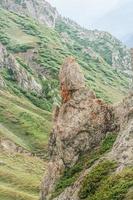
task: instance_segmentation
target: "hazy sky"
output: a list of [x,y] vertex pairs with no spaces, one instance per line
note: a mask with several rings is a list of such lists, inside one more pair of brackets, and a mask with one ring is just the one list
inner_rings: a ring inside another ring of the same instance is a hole
[[68,17],[74,20],[80,24],[81,25],[89,29],[96,29],[108,31],[119,38],[123,38],[124,37],[132,32],[133,34],[133,27],[132,29],[133,19],[133,0],[46,0],[48,1],[54,6],[55,6],[60,13],[64,16]]

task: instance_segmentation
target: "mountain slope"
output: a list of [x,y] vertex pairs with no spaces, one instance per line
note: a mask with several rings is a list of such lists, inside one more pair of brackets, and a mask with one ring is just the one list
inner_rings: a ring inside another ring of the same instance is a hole
[[45,169],[46,163],[44,162],[40,159],[36,157],[33,157],[18,153],[16,154],[10,154],[5,151],[0,150],[0,199],[5,200],[37,200],[38,198],[39,189],[41,178],[43,174]]
[[[51,115],[49,112],[41,110],[33,105],[25,99],[21,97],[22,98],[19,98],[8,93],[0,91],[0,133],[1,143],[7,139],[23,149],[22,151],[24,150],[28,152],[30,152],[34,154],[41,154],[45,156],[48,138],[51,128]],[[17,151],[16,148],[15,151]]]
[[[111,103],[117,102],[123,98],[128,91],[131,79],[130,58],[129,52],[123,44],[108,33],[96,31],[89,31],[84,29],[71,20],[60,17],[55,9],[45,1],[39,0],[36,1],[32,0],[2,0],[0,3],[0,198],[3,200],[29,200],[38,198],[40,180],[44,171],[47,160],[47,148],[48,140],[52,125],[52,119],[51,112],[53,104],[60,105],[61,101],[59,93],[59,86],[58,73],[61,65],[66,57],[71,56],[75,57],[77,61],[81,66],[85,76],[86,85],[91,89],[95,91],[97,97]],[[110,149],[116,137],[116,134],[107,139],[107,146],[109,141]],[[73,180],[67,180],[63,178],[63,190]],[[57,192],[61,193],[59,185]],[[92,156],[92,162],[96,159]],[[102,101],[97,100],[97,103]],[[69,97],[65,94],[67,99]],[[106,146],[106,142],[103,144]]]
[[[98,97],[110,102],[115,102],[123,97],[130,84],[130,79],[128,75],[130,71],[130,59],[128,51],[120,42],[107,33],[95,31],[87,31],[76,25],[71,22],[66,23],[66,20],[58,18],[56,21],[56,26],[55,30],[49,28],[28,17],[9,12],[9,11],[1,9],[0,12],[1,23],[0,40],[2,44],[6,47],[7,52],[11,53],[13,58],[19,67],[23,69],[23,72],[16,77],[18,73],[15,68],[13,80],[10,80],[10,73],[14,73],[6,69],[1,70],[2,75],[7,83],[8,87],[17,92],[23,93],[36,105],[48,110],[51,110],[51,105],[54,101],[59,102],[58,91],[58,71],[65,57],[72,55],[77,58],[77,60],[83,68],[88,85],[95,91]],[[23,77],[24,75],[27,80],[26,83],[19,77]],[[40,96],[45,101],[45,105],[39,98]],[[19,82],[23,83],[23,85],[17,83]],[[19,80],[15,79],[19,78]]]
[[5,200],[37,200],[39,192],[40,182],[44,173],[46,164],[47,152],[47,146],[49,134],[51,130],[51,113],[46,111],[42,110],[35,106],[23,97],[19,97],[8,92],[0,90],[0,199]]
[[[56,26],[56,30],[62,34],[62,36],[66,34],[67,34],[68,38],[73,39],[76,46],[77,40],[80,46],[79,47],[82,53],[88,53],[88,57],[89,57],[89,55],[91,60],[91,55],[94,60],[99,57],[101,56],[106,62],[114,68],[116,69],[125,70],[131,70],[130,62],[129,53],[126,47],[117,39],[107,32],[95,30],[90,30],[84,29],[74,22],[72,20],[59,18],[57,21]],[[68,45],[69,43],[69,39],[68,41]]]
[[50,5],[47,1],[43,0],[9,0],[2,0],[1,2],[1,6],[5,9],[13,12],[18,13],[25,16],[29,16],[35,19],[39,22],[44,24],[50,27],[54,27],[55,25],[56,18],[57,18],[59,14],[58,13],[56,9]]

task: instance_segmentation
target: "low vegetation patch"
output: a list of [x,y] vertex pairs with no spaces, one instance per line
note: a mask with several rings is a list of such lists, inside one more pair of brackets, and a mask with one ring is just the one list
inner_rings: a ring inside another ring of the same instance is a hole
[[0,199],[3,200],[38,200],[39,196],[39,190],[40,184],[43,174],[45,170],[45,162],[38,158],[28,156],[21,154],[14,154],[10,155],[6,152],[0,151]]
[[105,178],[116,168],[116,164],[113,162],[109,161],[105,161],[100,163],[90,172],[89,173],[85,178],[83,181],[82,186],[80,190],[79,195],[80,199],[86,199],[88,197],[92,196],[100,185]]
[[[14,100],[8,99],[8,95],[4,96],[0,96],[0,120],[1,130],[3,133],[3,137],[7,138],[11,140],[15,143],[25,147],[33,153],[40,155],[40,151],[43,156],[46,156],[46,149],[48,141],[49,134],[51,130],[51,120],[50,113],[40,110],[36,107],[32,108],[32,104],[30,105],[23,97],[23,104],[19,103],[18,102]],[[35,111],[33,110],[36,109]]]
[[128,191],[132,186],[133,188],[133,168],[124,169],[122,172],[113,174],[110,176],[108,176],[110,171],[114,168],[114,167],[115,166],[110,163],[104,162],[102,163],[101,163],[92,170],[88,175],[83,182],[83,184],[79,193],[79,197],[82,199],[91,200],[121,200],[125,199],[125,197]]
[[82,172],[83,169],[86,169],[92,166],[96,160],[98,160],[103,154],[111,149],[116,139],[117,135],[116,133],[109,133],[103,141],[102,140],[100,147],[96,149],[91,152],[85,154],[81,156],[78,162],[71,168],[65,170],[63,175],[57,183],[55,190],[53,193],[53,197],[55,197],[62,193],[66,187],[70,186],[71,185],[76,181],[79,176],[80,172]]

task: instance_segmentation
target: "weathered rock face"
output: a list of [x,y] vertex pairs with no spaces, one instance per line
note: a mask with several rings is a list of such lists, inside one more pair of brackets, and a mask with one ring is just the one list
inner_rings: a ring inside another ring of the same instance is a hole
[[119,164],[119,166],[118,170],[120,170],[124,168],[126,166],[133,166],[133,93],[132,93],[121,102],[115,109],[116,120],[120,127],[120,131],[118,135],[117,139],[111,151],[108,156],[111,158],[116,159]]
[[67,102],[70,98],[71,99],[73,93],[80,89],[85,88],[85,80],[80,68],[78,64],[76,63],[74,58],[67,58],[65,62],[60,71],[59,78],[60,80],[61,94],[63,102]]
[[[132,93],[127,97],[120,103],[116,106],[114,107],[115,119],[116,123],[117,121],[117,127],[119,126],[118,132],[118,136],[113,146],[113,147],[109,153],[107,152],[104,156],[103,154],[102,160],[108,159],[109,160],[114,160],[117,162],[117,166],[118,166],[115,173],[117,173],[121,172],[124,168],[131,167],[133,166],[133,93]],[[84,170],[82,172],[74,183],[70,186],[64,189],[64,191],[57,197],[52,200],[80,200],[78,193],[79,193],[84,177],[88,174],[99,160],[92,167]],[[130,191],[129,189],[129,198],[125,198],[125,200],[130,199],[132,199],[133,195],[132,194],[132,187]]]
[[113,109],[112,108],[96,98],[93,92],[86,88],[83,74],[81,73],[80,68],[73,58],[68,58],[65,62],[60,71],[60,76],[59,74],[61,89],[62,100],[62,104],[59,109],[58,106],[55,110],[54,117],[54,123],[53,130],[51,134],[49,145],[50,159],[48,170],[42,184],[42,193],[41,200],[50,199],[50,193],[54,187],[55,183],[65,168],[73,166],[76,162],[81,154],[92,149],[93,147],[97,146],[100,142],[105,136],[107,132],[115,129]]
[[45,24],[50,27],[54,27],[55,25],[56,18],[58,17],[58,13],[56,9],[50,5],[47,1],[43,0],[2,0],[0,3],[1,6],[6,9],[10,11],[16,12],[16,13],[32,17],[41,23]]
[[[34,77],[30,74],[23,68],[19,64],[16,60],[14,56],[8,53],[6,49],[3,45],[0,44],[0,70],[1,72],[5,70],[7,70],[13,80],[16,81],[19,86],[23,89],[27,91],[33,91],[37,93],[41,93],[42,89],[41,85],[36,81]],[[5,84],[3,78],[0,78],[0,84],[4,86]]]

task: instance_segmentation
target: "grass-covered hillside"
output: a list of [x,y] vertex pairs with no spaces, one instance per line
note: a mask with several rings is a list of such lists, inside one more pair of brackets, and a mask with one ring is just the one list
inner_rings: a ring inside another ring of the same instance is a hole
[[51,115],[52,114],[47,111],[42,110],[38,108],[32,104],[24,98],[11,95],[9,92],[6,92],[0,91],[0,139],[8,139],[10,140],[17,145],[24,148],[26,150],[38,155],[43,155],[45,156],[49,134],[51,130]]
[[51,130],[51,114],[47,111],[42,110],[32,104],[27,100],[23,97],[18,97],[9,93],[0,90],[0,200],[38,200],[39,196],[39,190],[41,181],[45,170],[47,154],[47,149],[48,137]]
[[0,199],[3,200],[38,200],[39,196],[39,189],[41,180],[46,166],[45,162],[40,159],[36,157],[29,157],[25,155],[21,154],[9,154],[4,151],[0,151]]
[[[51,111],[51,104],[54,102],[58,103],[59,99],[58,94],[58,73],[60,66],[67,56],[74,56],[82,67],[86,77],[87,85],[95,91],[98,97],[110,102],[117,102],[123,97],[129,86],[129,78],[124,69],[127,65],[127,72],[129,69],[129,54],[125,47],[117,40],[107,33],[101,32],[91,32],[89,35],[85,30],[71,24],[62,19],[57,21],[55,29],[46,27],[46,26],[40,24],[31,18],[10,12],[1,8],[0,11],[0,42],[6,47],[7,51],[15,57],[16,61],[29,77],[33,77],[40,86],[41,90],[38,92],[33,89],[27,89],[18,83],[15,76],[15,70],[9,69],[5,69],[9,66],[1,68],[0,73],[4,79],[9,89],[18,95],[22,94],[29,99],[36,105],[42,108]],[[91,41],[87,40],[89,36]],[[22,80],[23,76],[19,75]],[[113,55],[116,54],[116,57]]]

